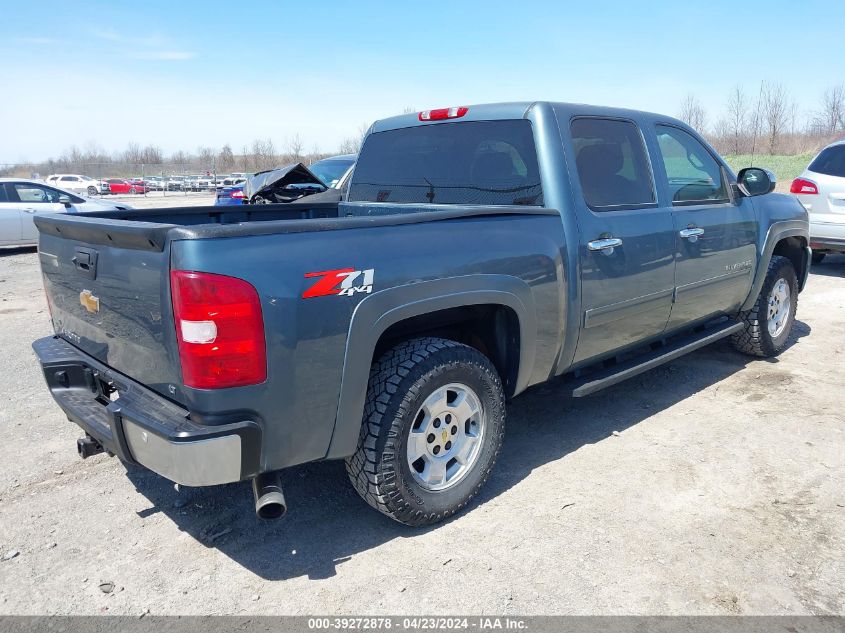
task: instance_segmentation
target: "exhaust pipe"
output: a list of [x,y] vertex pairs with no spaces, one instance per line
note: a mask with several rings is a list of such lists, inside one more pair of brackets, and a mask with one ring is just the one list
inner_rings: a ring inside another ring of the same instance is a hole
[[287,509],[278,472],[260,474],[252,480],[252,484],[255,503],[255,510],[258,517],[264,519],[276,519],[280,518],[285,514]]

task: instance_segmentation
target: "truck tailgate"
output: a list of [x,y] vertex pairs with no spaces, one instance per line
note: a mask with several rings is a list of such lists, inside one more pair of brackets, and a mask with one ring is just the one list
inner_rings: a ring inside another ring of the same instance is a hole
[[174,398],[174,390],[168,387],[180,383],[179,358],[170,357],[167,349],[176,350],[169,293],[169,243],[164,242],[146,249],[114,239],[89,241],[53,230],[46,230],[39,224],[40,234],[39,253],[45,288],[57,334],[79,349],[119,372],[170,398]]

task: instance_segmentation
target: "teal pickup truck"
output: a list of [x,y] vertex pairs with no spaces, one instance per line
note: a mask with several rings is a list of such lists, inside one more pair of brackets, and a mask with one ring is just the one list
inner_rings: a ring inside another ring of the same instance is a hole
[[771,357],[786,347],[811,258],[807,213],[795,198],[774,193],[773,175],[756,167],[735,173],[693,129],[670,117],[636,111],[560,103],[533,102],[457,107],[407,114],[376,122],[366,136],[344,201],[143,210],[38,217],[39,255],[56,335],[33,343],[49,387],[60,408],[86,432],[77,445],[82,457],[104,451],[192,487],[252,480],[258,515],[278,517],[286,510],[278,471],[303,462],[344,458],[352,484],[371,506],[409,526],[434,523],[464,508],[489,478],[504,438],[506,402],[531,386],[560,376],[580,398],[727,336],[741,353]]

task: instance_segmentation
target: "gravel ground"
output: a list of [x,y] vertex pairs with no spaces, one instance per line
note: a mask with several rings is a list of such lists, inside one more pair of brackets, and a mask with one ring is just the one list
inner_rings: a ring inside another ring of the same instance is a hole
[[341,463],[318,463],[283,473],[290,512],[282,521],[262,523],[254,517],[248,484],[178,491],[164,479],[103,456],[79,461],[74,444],[80,433],[51,401],[30,348],[31,340],[52,333],[33,249],[0,252],[0,344],[6,369],[0,392],[0,445],[7,447],[0,469],[0,614],[431,614],[845,614],[845,450],[845,257],[830,257],[814,270],[800,303],[793,345],[775,361],[754,361],[738,355],[724,341],[584,400],[568,400],[559,382],[535,388],[511,403],[504,449],[494,473],[479,500],[467,512],[433,529],[408,529],[374,512],[352,492]]

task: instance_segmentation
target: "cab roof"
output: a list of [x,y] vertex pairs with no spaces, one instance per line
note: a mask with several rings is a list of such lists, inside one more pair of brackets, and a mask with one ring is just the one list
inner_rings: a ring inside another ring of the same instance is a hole
[[563,102],[535,101],[523,101],[473,105],[467,106],[467,113],[459,117],[433,121],[421,121],[419,111],[399,115],[376,121],[369,132],[377,132],[415,126],[450,122],[467,121],[509,120],[526,118],[533,108],[548,107],[573,115],[600,116],[633,119],[648,119],[674,122],[686,127],[684,123],[672,117],[644,111],[622,108]]

